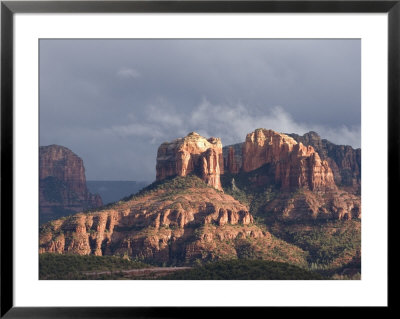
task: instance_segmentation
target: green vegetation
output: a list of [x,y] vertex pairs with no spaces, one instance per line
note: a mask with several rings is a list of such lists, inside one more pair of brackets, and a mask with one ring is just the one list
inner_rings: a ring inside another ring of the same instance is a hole
[[42,225],[52,220],[56,220],[64,217],[70,215],[76,214],[76,212],[72,210],[66,209],[62,207],[59,207],[55,206],[52,208],[52,212],[51,214],[47,214],[42,212],[39,212],[39,224]]
[[[180,194],[190,194],[190,188],[213,188],[205,183],[202,179],[193,174],[190,174],[184,177],[180,176],[174,176],[168,177],[161,181],[156,181],[149,185],[144,188],[137,193],[123,198],[120,201],[108,204],[102,207],[102,210],[104,210],[112,208],[119,204],[161,191],[164,191],[164,194],[160,194],[160,199],[167,200],[171,199]],[[85,212],[99,211],[92,209]],[[178,201],[175,197],[175,201]],[[214,190],[218,192],[218,190]]]
[[143,196],[156,191],[163,190],[168,190],[169,194],[172,190],[172,192],[181,193],[190,188],[205,188],[210,187],[201,179],[195,175],[191,174],[183,177],[182,176],[170,177],[165,179],[161,181],[157,181],[144,188],[135,195],[122,199],[125,201],[132,199],[130,198],[135,198]]
[[[356,220],[348,221],[316,221],[313,223],[276,223],[269,229],[272,233],[286,241],[300,247],[304,250],[308,252],[308,259],[311,269],[316,270],[327,270],[335,268],[339,269],[355,257],[357,253],[361,251],[361,228],[360,221]],[[361,268],[361,261],[357,262],[351,261],[352,267]]]
[[[277,195],[277,188],[280,185],[276,185],[272,180],[268,180],[268,176],[274,176],[274,173],[271,172],[272,168],[271,164],[266,164],[261,167],[251,172],[241,172],[237,174],[232,174],[226,173],[221,176],[221,183],[225,192],[249,207],[249,211],[259,222],[263,221],[264,209],[265,205]],[[262,186],[257,185],[260,179]]]
[[249,240],[241,239],[237,239],[236,241],[235,250],[236,248],[237,257],[240,259],[256,259],[259,257],[255,249],[255,248]]
[[[76,217],[76,212],[75,214],[67,216],[60,217],[60,218],[56,220],[52,220],[40,225],[39,230],[39,232],[42,236],[42,234],[51,233],[53,238],[53,239],[64,233],[62,229],[55,226],[61,221],[64,225],[63,229],[67,229],[71,228],[72,230],[75,221],[74,220]],[[66,230],[65,235],[70,235],[72,231],[67,231]]]
[[[225,192],[241,202],[249,206],[249,211],[253,216],[256,224],[266,226],[268,231],[278,238],[287,243],[298,247],[307,254],[308,269],[331,276],[336,273],[337,276],[348,267],[361,271],[361,262],[359,256],[361,249],[361,228],[359,220],[341,221],[325,221],[321,220],[309,221],[277,221],[273,214],[268,214],[265,208],[269,201],[273,200],[279,193],[277,186],[273,182],[268,180],[268,176],[275,176],[268,164],[248,173],[227,174],[221,175],[221,182]],[[248,250],[240,248],[237,255],[254,255],[254,249],[248,244]],[[278,255],[282,252],[275,247],[270,256]],[[295,192],[286,196],[298,196],[303,190],[299,189]],[[257,186],[259,180],[259,184],[264,186]]]
[[245,260],[230,260],[208,263],[204,265],[195,267],[195,268],[174,273],[161,278],[159,279],[178,280],[184,279],[187,280],[317,280],[328,279],[321,275],[295,266],[284,263],[259,260]]
[[[94,256],[92,255],[84,256],[69,254],[64,255],[58,254],[45,253],[39,255],[39,279],[54,280],[92,279],[94,279],[84,274],[84,272],[105,271],[111,271],[118,275],[119,270],[128,269],[148,268],[150,266],[138,261],[133,261],[126,257],[108,256]],[[103,275],[103,279],[107,277]],[[112,277],[109,274],[108,277]]]
[[[198,280],[219,279],[259,279],[263,280],[306,279],[359,279],[361,270],[361,228],[359,220],[341,221],[277,221],[274,215],[266,213],[265,206],[279,195],[278,186],[269,182],[267,177],[271,175],[271,166],[266,165],[249,173],[225,174],[220,177],[225,193],[229,194],[247,206],[257,225],[264,233],[271,233],[272,236],[257,238],[244,235],[234,240],[220,239],[217,246],[209,249],[205,247],[203,255],[196,256],[196,260],[190,261],[197,266],[190,270],[180,271],[162,278],[141,278],[127,275],[120,270],[141,268],[151,266],[138,261],[132,261],[128,258],[47,254],[40,255],[40,279],[194,279]],[[152,184],[144,188],[139,193],[127,197],[118,202],[107,205],[101,209],[105,210],[122,203],[156,193],[160,201],[166,201],[166,207],[173,209],[186,209],[188,193],[195,196],[195,189],[203,189],[211,187],[195,175],[190,175],[185,177],[172,177]],[[170,250],[170,262],[161,261],[165,265],[186,265],[187,260],[183,252],[184,239],[186,244],[198,240],[206,233],[213,234],[214,224],[206,225],[193,221],[185,226],[185,237],[179,240],[175,245],[174,251]],[[153,228],[139,222],[129,226],[116,225],[114,230],[118,232],[143,231],[143,236],[155,232]],[[51,232],[53,238],[63,234],[55,222],[49,222],[41,227],[40,233]],[[74,222],[74,216],[63,217],[65,237],[71,236],[68,225]],[[83,274],[91,271],[111,271],[94,277]],[[177,228],[176,224],[168,226],[161,226],[160,230]],[[284,196],[294,196],[303,191],[300,189]],[[224,225],[233,229],[243,225]],[[154,260],[144,262],[158,264]],[[88,233],[95,232],[91,228]]]

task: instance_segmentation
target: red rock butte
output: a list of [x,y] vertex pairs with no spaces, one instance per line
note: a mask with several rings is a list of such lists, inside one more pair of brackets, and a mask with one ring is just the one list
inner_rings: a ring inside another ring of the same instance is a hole
[[185,176],[191,173],[195,174],[205,181],[209,185],[217,189],[222,191],[220,179],[220,174],[223,174],[223,165],[222,144],[220,139],[212,137],[207,139],[194,132],[190,132],[186,137],[177,139],[171,142],[165,142],[158,148],[156,170],[156,179],[159,181],[171,176]]
[[[69,149],[65,147],[57,145],[50,145],[39,147],[39,174],[40,188],[39,192],[40,212],[47,214],[51,214],[61,208],[77,212],[89,208],[94,208],[102,206],[102,201],[99,195],[91,194],[87,188],[86,183],[85,170],[83,160]],[[49,179],[56,179],[61,185],[56,190],[56,185],[48,185],[45,181]],[[56,200],[47,198],[46,193],[50,193],[59,192],[59,198]]]
[[50,176],[57,178],[65,182],[67,186],[77,193],[82,193],[86,192],[86,183],[85,170],[82,159],[79,157],[69,149],[65,147],[57,145],[41,146],[40,148],[39,157],[39,178],[44,179]]
[[258,129],[253,132],[248,134],[243,145],[243,164],[242,168],[244,172],[250,172],[266,164],[273,164],[275,167],[275,182],[280,184],[283,190],[295,189],[301,187],[306,187],[313,191],[317,190],[336,189],[336,185],[334,181],[334,177],[327,161],[322,161],[317,153],[312,146],[305,146],[301,143],[297,143],[294,139],[284,134],[278,133],[272,130],[262,129]]
[[[272,235],[250,212],[251,203],[247,204],[222,191],[220,176],[225,168],[221,140],[213,137],[207,139],[193,132],[184,137],[164,143],[158,149],[156,172],[158,181],[177,176],[186,176],[184,187],[173,188],[176,180],[166,181],[128,199],[88,212],[84,212],[47,223],[41,228],[39,242],[39,253],[71,253],[85,255],[126,255],[141,259],[174,264],[178,262],[192,264],[199,260],[235,259],[240,258],[242,249],[248,251],[248,247],[262,259],[307,265],[308,253],[299,248]],[[245,142],[226,148],[225,172],[234,174],[259,170],[251,174],[241,174],[242,181],[249,189],[253,186],[263,186],[276,182],[275,196],[264,195],[264,203],[255,213],[269,218],[274,224],[275,232],[280,226],[275,222],[300,220],[299,228],[303,221],[361,219],[361,196],[348,193],[336,186],[332,171],[327,161],[322,159],[312,146],[306,146],[287,135],[264,129],[258,129],[247,135]],[[41,159],[41,165],[50,169],[52,176],[59,176],[65,182],[74,176],[80,186],[84,178],[82,163],[64,149],[51,150],[51,158],[60,164],[60,168],[54,168],[46,156]],[[71,160],[75,163],[68,166],[78,168],[75,173],[64,174],[62,162]],[[209,186],[204,185],[199,178]]]

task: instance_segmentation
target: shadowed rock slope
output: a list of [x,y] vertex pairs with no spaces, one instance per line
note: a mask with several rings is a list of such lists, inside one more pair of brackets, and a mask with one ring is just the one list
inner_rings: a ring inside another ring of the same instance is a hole
[[39,211],[40,221],[43,222],[81,211],[86,209],[100,207],[102,203],[101,197],[90,193],[87,189],[84,164],[82,159],[66,147],[55,145],[39,147]]
[[328,162],[334,175],[335,183],[348,191],[356,194],[360,194],[361,184],[361,149],[359,148],[355,149],[348,145],[337,145],[325,139],[322,139],[316,132],[310,131],[302,136],[295,134],[287,134],[298,142],[308,146],[312,146],[319,154],[322,159]]

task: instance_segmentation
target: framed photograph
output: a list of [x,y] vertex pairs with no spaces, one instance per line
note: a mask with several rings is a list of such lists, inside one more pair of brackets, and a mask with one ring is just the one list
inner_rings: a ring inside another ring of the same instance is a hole
[[399,53],[400,3],[396,1],[1,1],[1,316],[12,317],[111,317],[186,317],[193,306],[199,313],[231,307],[299,307],[389,307],[388,238],[389,212],[396,209],[393,197],[398,185]]

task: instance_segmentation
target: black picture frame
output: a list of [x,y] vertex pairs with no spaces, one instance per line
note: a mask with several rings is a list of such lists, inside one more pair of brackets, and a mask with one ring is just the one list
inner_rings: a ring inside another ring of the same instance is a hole
[[[307,12],[312,13],[366,13],[373,12],[388,13],[388,160],[389,173],[388,178],[388,194],[389,212],[398,213],[397,192],[399,184],[399,150],[400,136],[399,132],[400,86],[400,0],[393,1],[367,0],[345,1],[213,1],[197,1],[192,1],[1,1],[1,212],[0,216],[1,230],[0,246],[1,252],[1,282],[1,317],[11,318],[165,318],[191,317],[194,313],[197,316],[220,315],[227,316],[232,309],[237,315],[237,309],[216,308],[211,310],[207,308],[169,307],[165,308],[95,307],[80,308],[76,307],[53,308],[49,307],[37,307],[33,308],[15,307],[13,301],[13,145],[13,17],[15,13],[109,13],[132,12],[188,13],[213,12],[239,12],[254,13],[258,12],[281,13]],[[306,314],[307,309],[290,307],[297,315]],[[268,309],[252,308],[256,311],[264,311],[269,313],[278,308],[274,307]],[[388,232],[388,248],[393,240],[389,238],[394,232]],[[391,304],[389,297],[388,306],[383,309],[389,309]],[[330,309],[334,314],[339,308]]]

